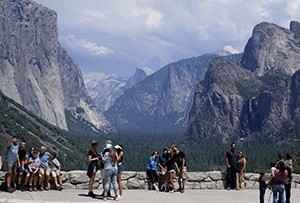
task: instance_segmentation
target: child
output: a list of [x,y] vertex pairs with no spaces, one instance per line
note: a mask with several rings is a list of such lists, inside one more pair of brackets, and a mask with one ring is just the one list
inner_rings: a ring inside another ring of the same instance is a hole
[[[39,173],[40,163],[40,159],[37,157],[38,153],[35,149],[32,153],[32,157],[29,157],[28,163],[29,162],[30,164],[28,165],[29,173],[28,172],[27,176],[29,179],[29,190],[30,192],[35,191],[37,191],[37,185],[38,177],[41,178],[42,176],[43,175]],[[32,181],[33,182],[33,186],[32,183]],[[32,180],[33,178],[33,181]]]
[[56,157],[56,153],[55,152],[51,152],[51,158],[50,165],[52,177],[53,177],[56,189],[60,191],[62,190],[62,181],[61,166],[59,162]]
[[259,189],[260,193],[259,200],[260,198],[260,203],[264,203],[264,200],[265,192],[267,188],[265,173],[264,172],[260,172],[260,175],[258,180],[259,184]]

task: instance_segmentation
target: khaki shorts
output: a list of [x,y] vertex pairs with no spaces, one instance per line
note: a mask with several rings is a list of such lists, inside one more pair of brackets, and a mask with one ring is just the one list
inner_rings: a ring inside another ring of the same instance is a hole
[[186,173],[187,171],[187,167],[185,167],[187,166],[183,167],[183,173],[182,174],[178,173],[176,174],[178,178],[179,177],[180,177],[185,180],[187,177]]
[[59,176],[58,171],[51,171],[51,173],[52,177],[56,177]]
[[49,176],[50,176],[50,174],[51,170],[49,169],[45,169],[41,168],[39,169],[40,175],[41,173],[44,177],[44,175]]
[[17,174],[17,163],[7,163],[7,173],[11,174],[12,173]]

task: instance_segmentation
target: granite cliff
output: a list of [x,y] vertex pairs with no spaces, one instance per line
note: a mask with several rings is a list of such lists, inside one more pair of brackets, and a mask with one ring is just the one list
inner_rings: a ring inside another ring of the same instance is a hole
[[31,111],[38,116],[55,125],[63,129],[68,129],[65,111],[69,111],[75,118],[87,121],[93,129],[108,132],[113,130],[110,124],[103,115],[94,107],[85,87],[79,67],[58,42],[57,21],[57,14],[53,11],[30,0],[2,0],[0,3],[0,89],[5,95],[19,103]]
[[223,140],[231,140],[235,141],[241,138],[247,137],[250,133],[256,133],[271,134],[277,132],[288,124],[299,125],[299,80],[300,68],[299,23],[292,20],[289,30],[270,23],[262,23],[254,27],[253,33],[246,46],[242,58],[241,65],[228,62],[221,60],[214,60],[210,65],[204,80],[197,84],[195,94],[192,110],[190,113],[188,134],[191,139],[199,139],[214,135],[221,136]]

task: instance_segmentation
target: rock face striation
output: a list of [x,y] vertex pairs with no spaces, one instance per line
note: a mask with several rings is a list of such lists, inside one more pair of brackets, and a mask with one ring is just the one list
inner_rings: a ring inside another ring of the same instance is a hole
[[222,60],[214,60],[210,65],[204,80],[197,84],[192,111],[190,112],[188,133],[191,139],[200,139],[214,135],[220,136],[225,140],[231,140],[235,141],[248,135],[257,132],[270,134],[276,132],[281,129],[287,124],[300,124],[299,103],[300,46],[299,39],[300,34],[299,23],[294,21],[290,25],[290,30],[285,29],[270,23],[262,23],[254,27],[253,34],[246,45],[242,60],[241,65]]
[[213,58],[225,58],[229,60],[239,60],[241,55],[233,55],[228,52],[217,52],[219,53],[208,54],[198,57],[182,60],[168,65],[136,84],[115,101],[113,106],[108,109],[105,113],[106,116],[113,125],[120,131],[133,133],[134,132],[170,133],[179,132],[184,132],[186,129],[188,118],[188,114],[191,108],[194,94],[194,87],[197,82],[203,79],[208,65]]
[[[57,14],[51,10],[30,0],[2,0],[0,3],[0,90],[7,96],[11,98],[33,112],[33,113],[47,121],[63,129],[68,129],[66,118],[65,111],[70,111],[73,115],[84,119],[93,125],[98,129],[107,132],[113,130],[110,124],[105,118],[93,105],[89,97],[83,81],[82,76],[77,64],[72,60],[58,42],[57,23]],[[75,110],[79,107],[84,110],[79,112]]]

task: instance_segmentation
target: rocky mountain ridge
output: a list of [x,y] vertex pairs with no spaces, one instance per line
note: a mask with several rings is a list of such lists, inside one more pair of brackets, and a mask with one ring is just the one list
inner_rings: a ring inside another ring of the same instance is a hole
[[203,55],[201,56],[183,60],[169,64],[153,74],[149,76],[129,89],[120,97],[116,100],[113,106],[108,109],[105,113],[106,116],[112,124],[116,127],[118,131],[126,132],[130,132],[175,133],[184,132],[187,124],[188,116],[192,104],[194,92],[194,85],[204,77],[207,67],[212,59],[218,57],[236,61],[240,60],[241,55],[233,55],[230,53],[225,51],[216,53]]
[[[14,100],[33,112],[34,114],[63,129],[68,129],[66,118],[65,111],[70,111],[74,117],[81,118],[87,121],[97,130],[108,133],[114,130],[103,114],[94,107],[85,87],[79,67],[58,42],[57,23],[57,14],[53,11],[30,0],[2,0],[0,3],[0,65],[1,69],[0,74],[0,89],[5,95]],[[79,107],[82,111],[77,111]]]
[[97,106],[100,110],[105,111],[109,109],[113,105],[114,101],[122,95],[126,90],[131,88],[134,85],[153,73],[154,71],[150,68],[136,68],[134,75],[128,78],[117,76],[114,74],[110,74],[97,72],[93,72],[83,73],[83,77],[88,91],[92,99]]
[[223,140],[228,140],[235,141],[254,133],[272,134],[278,131],[287,125],[300,125],[299,114],[299,89],[300,49],[298,37],[300,24],[298,22],[292,21],[290,25],[290,30],[285,29],[270,23],[261,23],[254,28],[252,37],[249,40],[245,48],[241,64],[235,64],[220,60],[214,60],[210,65],[204,80],[197,84],[193,107],[190,113],[188,134],[191,139],[202,139],[206,137],[214,135],[221,136]]

